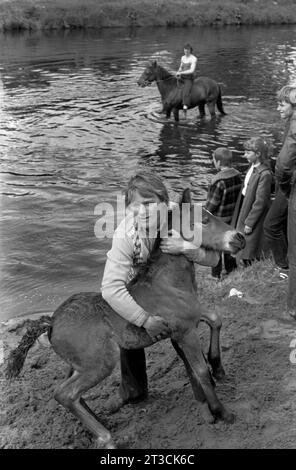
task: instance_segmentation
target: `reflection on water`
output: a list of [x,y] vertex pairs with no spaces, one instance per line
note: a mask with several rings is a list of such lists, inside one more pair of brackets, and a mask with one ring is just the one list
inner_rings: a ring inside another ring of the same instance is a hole
[[[242,158],[242,144],[245,139],[259,132],[273,138],[276,150],[280,147],[283,128],[276,110],[275,93],[284,83],[296,79],[294,63],[296,52],[295,27],[283,27],[210,29],[140,30],[131,34],[127,31],[43,33],[0,35],[0,138],[2,210],[1,231],[1,319],[38,310],[52,310],[60,301],[73,292],[99,289],[106,251],[110,245],[110,240],[97,240],[94,235],[94,207],[101,201],[113,202],[135,170],[146,166],[155,169],[165,180],[171,191],[177,192],[190,183],[195,200],[203,200],[213,170],[210,156],[216,146],[227,145],[235,152],[235,166],[244,170],[246,165]],[[180,123],[168,122],[159,115],[160,99],[156,86],[142,89],[135,84],[149,59],[155,59],[168,69],[177,70],[183,45],[187,41],[192,43],[199,60],[199,72],[224,83],[223,100],[227,116],[211,121],[198,119],[196,110],[189,111],[187,120],[181,119]]]

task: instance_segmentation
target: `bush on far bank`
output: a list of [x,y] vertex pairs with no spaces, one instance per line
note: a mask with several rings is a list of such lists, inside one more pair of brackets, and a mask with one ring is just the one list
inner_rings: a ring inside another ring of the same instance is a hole
[[296,23],[296,4],[293,0],[193,0],[184,2],[184,0],[82,0],[47,0],[0,0],[0,31],[19,30],[62,29],[81,28],[125,27],[136,26],[134,27],[150,26],[180,27],[206,25],[220,26],[231,24],[291,24]]

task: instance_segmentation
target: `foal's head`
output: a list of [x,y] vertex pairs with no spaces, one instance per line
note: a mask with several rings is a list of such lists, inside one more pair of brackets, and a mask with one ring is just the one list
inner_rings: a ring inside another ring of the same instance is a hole
[[193,204],[191,200],[190,189],[184,189],[179,205],[180,209],[180,232],[183,238],[194,243],[197,247],[201,246],[208,249],[219,251],[223,251],[234,254],[244,248],[245,244],[245,239],[243,235],[225,223],[220,219],[214,216],[199,204]]

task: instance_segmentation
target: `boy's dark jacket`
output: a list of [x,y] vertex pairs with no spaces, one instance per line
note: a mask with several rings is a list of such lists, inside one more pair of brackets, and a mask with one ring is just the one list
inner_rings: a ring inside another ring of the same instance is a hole
[[225,223],[230,223],[232,219],[237,199],[241,189],[242,181],[241,176],[239,171],[233,168],[225,168],[219,172],[213,178],[209,187],[208,192],[206,206],[205,204],[206,209],[214,215],[220,217]]
[[282,192],[289,198],[291,188],[296,182],[296,116],[292,116],[292,117],[287,123],[284,136],[284,143],[281,150],[276,162],[276,180]]

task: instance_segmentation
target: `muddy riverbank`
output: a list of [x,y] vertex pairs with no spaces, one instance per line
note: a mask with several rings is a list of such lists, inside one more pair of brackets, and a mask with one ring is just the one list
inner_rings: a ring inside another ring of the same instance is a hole
[[[216,308],[223,318],[222,343],[223,360],[227,373],[227,379],[217,385],[218,396],[237,416],[235,423],[230,426],[220,422],[213,425],[203,423],[183,366],[175,354],[169,341],[160,342],[147,350],[150,397],[139,405],[128,405],[113,413],[109,405],[111,398],[118,392],[119,378],[118,368],[103,384],[92,389],[86,396],[89,405],[100,417],[102,421],[112,432],[118,446],[122,448],[162,449],[181,448],[195,449],[212,448],[296,448],[295,412],[296,366],[291,360],[292,356],[291,342],[296,335],[295,321],[283,318],[287,281],[280,280],[269,261],[238,272],[220,283],[210,280],[205,270],[198,273],[200,293],[204,306],[211,309]],[[41,339],[30,351],[20,378],[8,383],[3,376],[3,363],[1,367],[1,381],[0,448],[91,448],[94,441],[76,419],[60,407],[53,398],[54,387],[64,377],[66,366]],[[18,342],[25,329],[14,320],[1,324],[1,336],[4,342],[5,357]],[[229,297],[229,291],[233,286],[244,292],[243,298]],[[208,342],[208,331],[203,325],[200,329],[204,348]]]

